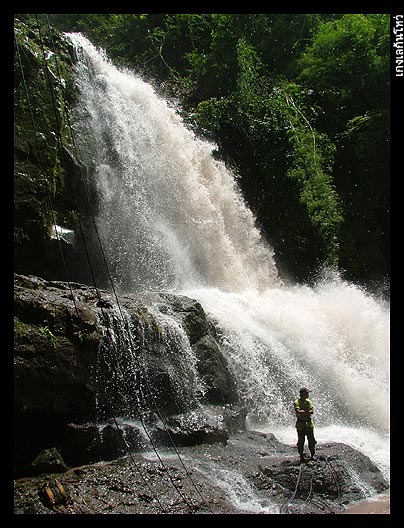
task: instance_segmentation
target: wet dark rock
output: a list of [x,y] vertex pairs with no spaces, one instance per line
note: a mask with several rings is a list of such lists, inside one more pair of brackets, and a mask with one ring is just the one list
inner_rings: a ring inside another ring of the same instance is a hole
[[[52,42],[40,37],[36,22],[32,19],[22,19],[17,15],[14,20],[14,34],[16,41],[14,72],[15,103],[14,126],[14,268],[17,273],[40,275],[49,279],[66,279],[68,269],[71,280],[91,283],[91,276],[82,240],[78,235],[76,246],[52,238],[52,225],[56,222],[80,233],[77,217],[82,217],[82,228],[86,230],[90,220],[81,212],[88,209],[86,195],[83,191],[82,178],[86,175],[84,167],[79,164],[75,152],[69,123],[64,114],[73,107],[77,98],[77,88],[73,78],[74,51],[71,42],[54,28]],[[46,107],[46,120],[41,114]],[[52,84],[52,90],[49,89],[48,78]]]
[[154,436],[160,444],[170,446],[173,440],[176,445],[183,446],[187,446],[199,444],[209,444],[219,442],[226,444],[229,437],[229,433],[220,412],[216,409],[208,409],[200,408],[174,417],[170,417],[163,423],[161,422],[156,426]]
[[14,498],[15,513],[71,513],[160,514],[231,513],[332,514],[344,512],[347,505],[378,494],[389,487],[379,470],[365,456],[348,446],[336,443],[318,444],[319,460],[300,465],[295,446],[288,446],[278,441],[274,435],[251,431],[231,435],[226,443],[201,444],[189,446],[141,451],[110,462],[72,468],[56,477],[65,492],[67,500],[53,506],[39,495],[44,485],[55,477],[51,475],[16,480]]
[[99,451],[102,440],[99,424],[91,423],[80,424],[70,423],[66,425],[65,441],[65,445],[64,449],[65,457],[71,466],[78,465],[99,460]]
[[128,451],[138,451],[147,447],[143,434],[140,427],[132,424],[122,423],[112,421],[108,423],[67,424],[66,431],[63,442],[63,450],[65,454],[65,458],[71,466],[103,460],[111,460],[128,453]]
[[52,448],[41,451],[36,458],[31,462],[30,466],[32,469],[32,474],[51,473],[62,473],[68,470],[68,466],[64,462],[63,458],[56,448]]
[[193,344],[198,358],[198,369],[207,387],[206,398],[209,402],[217,404],[234,403],[238,401],[235,383],[227,367],[227,362],[219,347],[217,338],[213,329],[210,334],[206,334]]
[[[122,439],[111,430],[101,433],[109,438],[102,440],[96,425],[120,417],[130,420],[148,419],[152,424],[160,417],[177,419],[175,435],[194,441],[223,441],[229,431],[243,428],[245,415],[237,405],[237,393],[213,325],[198,302],[183,296],[153,293],[125,295],[116,298],[108,292],[73,282],[54,281],[16,274],[14,284],[14,371],[16,448],[15,452],[17,473],[23,474],[32,459],[43,449],[57,445],[65,459],[77,463],[93,462],[98,457],[109,459],[122,454]],[[203,422],[178,426],[178,415],[194,411],[203,405],[219,404],[227,410],[223,415],[223,431]],[[130,448],[142,443],[138,438],[130,441]],[[187,367],[191,356],[194,363],[193,371]],[[134,429],[128,428],[128,436],[135,434]],[[124,311],[128,320],[121,320]],[[132,331],[126,331],[129,323]]]

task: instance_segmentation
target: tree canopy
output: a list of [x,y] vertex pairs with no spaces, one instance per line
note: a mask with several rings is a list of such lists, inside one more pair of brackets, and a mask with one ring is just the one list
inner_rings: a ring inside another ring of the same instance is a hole
[[257,218],[257,222],[274,248],[279,267],[296,280],[308,280],[324,265],[341,269],[347,278],[364,283],[379,282],[389,276],[389,191],[390,187],[389,126],[389,14],[48,14],[49,19],[60,31],[81,31],[96,45],[101,46],[116,63],[129,67],[159,87],[160,92],[179,101],[185,122],[199,134],[213,140],[217,146],[216,155],[223,159],[236,175],[246,200]]

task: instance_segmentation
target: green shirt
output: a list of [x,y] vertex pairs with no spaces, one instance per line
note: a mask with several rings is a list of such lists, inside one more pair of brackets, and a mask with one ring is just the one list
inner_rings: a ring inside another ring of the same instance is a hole
[[297,419],[296,424],[296,428],[299,430],[303,430],[307,428],[313,429],[314,425],[311,414],[299,414],[298,411],[301,410],[313,410],[314,408],[311,400],[307,399],[303,400],[302,398],[299,398],[294,401],[294,407]]

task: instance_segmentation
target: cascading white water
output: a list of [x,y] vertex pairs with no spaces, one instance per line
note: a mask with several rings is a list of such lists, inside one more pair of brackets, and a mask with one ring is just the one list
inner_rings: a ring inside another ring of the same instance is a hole
[[271,249],[254,225],[254,217],[245,204],[232,174],[212,156],[213,145],[199,139],[185,127],[178,113],[145,82],[128,71],[119,70],[82,35],[69,34],[78,52],[77,81],[82,98],[77,113],[77,137],[82,159],[95,168],[99,200],[96,222],[115,282],[123,290],[171,290],[196,298],[220,326],[227,356],[241,396],[248,406],[250,422],[279,434],[286,441],[295,442],[294,419],[292,403],[301,385],[310,385],[315,406],[317,440],[345,441],[369,455],[389,477],[389,305],[332,273],[320,279],[315,287],[284,285],[278,276]]
[[388,481],[390,472],[389,437],[389,310],[386,305],[357,287],[334,276],[319,281],[316,287],[299,286],[271,288],[263,292],[228,293],[215,289],[194,289],[187,292],[189,296],[197,298],[208,312],[213,314],[220,324],[227,347],[227,353],[240,393],[248,405],[251,428],[265,432],[272,432],[284,443],[296,444],[293,403],[300,386],[305,385],[312,389],[311,397],[315,406],[316,439],[320,442],[325,441],[343,442],[362,451],[378,465]]
[[[244,204],[233,177],[222,163],[215,161],[211,154],[213,146],[196,138],[183,124],[177,112],[155,93],[151,86],[127,72],[119,71],[81,35],[71,35],[80,54],[85,47],[85,55],[78,65],[78,82],[83,101],[79,111],[84,113],[77,118],[81,128],[77,139],[84,138],[87,145],[83,149],[88,163],[97,166],[96,182],[101,199],[98,222],[102,238],[109,243],[104,245],[117,281],[125,289],[140,290],[179,289],[189,284],[194,285],[216,286],[230,291],[252,287],[270,286],[279,281],[271,252],[255,227],[253,215]],[[89,150],[89,140],[94,142]]]

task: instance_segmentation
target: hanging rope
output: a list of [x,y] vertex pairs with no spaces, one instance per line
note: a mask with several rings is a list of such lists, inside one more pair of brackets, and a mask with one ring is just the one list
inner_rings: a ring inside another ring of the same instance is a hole
[[[65,113],[77,161],[79,166],[80,166],[81,178],[85,191],[93,222],[105,266],[115,299],[120,313],[121,319],[124,325],[126,321],[121,308],[120,304],[106,259],[105,254],[95,221],[90,202],[89,195],[81,170],[81,168],[77,154],[77,148],[74,140],[74,136],[68,112]],[[192,480],[188,471],[180,456],[175,444],[157,405],[150,387],[146,374],[144,374],[145,380],[149,395],[155,408],[157,414],[162,422],[164,427],[180,461],[187,475],[191,482],[197,490],[202,499],[206,504],[206,501],[200,493]],[[141,367],[132,338],[132,332],[128,328],[128,334],[130,342],[130,347],[137,362],[140,371]],[[146,428],[142,419],[141,414],[138,414],[141,420],[145,431],[162,465],[165,466],[155,447],[152,439]],[[48,25],[51,36],[52,44],[55,57],[56,57],[56,50],[54,45],[53,38],[48,19]],[[171,477],[170,473],[167,470],[167,473],[174,486],[177,487]],[[61,78],[59,69],[56,59],[56,65],[59,78]],[[180,490],[179,492],[184,499],[183,495]],[[119,370],[121,366],[117,363]],[[191,508],[193,506],[188,504]]]
[[[102,245],[95,222],[87,190],[82,173],[80,163],[78,162],[80,170],[81,180],[84,187],[91,214],[101,251],[111,285],[122,320],[125,321],[106,260]],[[163,419],[148,385],[148,381],[146,377],[146,383],[152,400],[156,408],[157,413],[161,420],[173,445],[179,459],[186,472],[188,477],[203,501],[208,506],[209,510],[213,513],[206,501],[191,478],[189,473],[179,454],[177,449]],[[50,87],[55,114],[58,125],[58,135],[62,150],[62,154],[66,165],[65,155],[56,105],[53,93],[52,85],[46,65],[46,59],[42,41],[42,37],[38,18],[37,21],[43,53],[44,65]],[[189,504],[186,498],[173,481],[171,476],[164,464],[145,426],[141,413],[136,404],[135,408],[137,409],[140,420],[145,431],[161,464],[166,470],[172,484],[183,499],[192,510],[193,508],[192,504]],[[92,278],[99,300],[101,299],[97,286],[82,227],[79,216],[79,225]],[[64,104],[64,109],[77,161],[78,161],[77,152],[69,117]],[[50,28],[48,17],[47,17],[56,64],[59,80],[61,79],[57,58],[56,49],[54,45],[53,38]],[[132,335],[129,329],[128,334],[130,338],[132,350],[139,366],[140,366],[132,339]],[[102,314],[106,323],[107,331],[111,337],[107,316],[101,307]],[[78,212],[73,190],[70,180],[69,183],[75,208]],[[115,419],[116,425],[119,431],[119,427]],[[119,362],[117,361],[118,368],[120,368]]]
[[[321,509],[328,509],[330,513],[334,513],[332,508],[325,500],[318,496],[317,495],[316,500],[311,499],[314,478],[316,473],[315,471],[315,467],[310,467],[311,475],[308,494],[301,507],[302,508],[304,504],[309,502]],[[338,497],[338,504],[340,508],[342,508],[341,501],[341,487],[338,481],[337,473],[330,462],[330,457],[325,457],[321,455],[319,460],[326,462],[322,468],[322,472],[325,479],[325,470],[328,469],[331,473],[334,481],[336,485]],[[304,463],[300,463],[299,471],[294,490],[292,494],[280,507],[280,513],[285,513],[286,508],[290,506],[295,498],[301,479]]]
[[[29,94],[23,70],[18,40],[15,38],[20,67],[26,96],[28,104],[35,137],[35,149],[37,152],[37,157],[40,163],[42,170],[44,166],[43,159],[40,153],[41,152],[37,144],[37,129],[33,115]],[[60,238],[57,233],[57,230],[55,229],[57,236],[60,251],[63,262],[68,284],[69,286],[77,317],[81,330],[84,334],[84,329],[82,323],[69,277],[68,271],[61,246],[60,242]],[[143,475],[141,474],[141,476],[144,482],[154,496],[161,509],[165,512],[164,508]],[[54,209],[48,187],[47,186],[48,194],[48,198],[50,209],[52,213],[54,221],[54,225],[56,226],[56,221],[53,213]],[[117,423],[115,415],[113,415],[113,419],[125,445],[127,445],[122,433]],[[137,466],[136,461],[133,458],[131,453],[129,453],[132,459],[133,463]],[[105,394],[103,394],[106,403],[109,404]],[[89,344],[86,341],[87,349]],[[137,467],[140,474],[139,468]],[[89,348],[88,351],[90,353]]]
[[[27,101],[34,134],[34,152],[39,162],[39,165],[43,173],[45,165],[37,140],[38,130],[35,121],[28,89],[23,68],[18,40],[14,34],[16,47],[25,94]],[[82,334],[84,335],[84,327],[81,319],[71,283],[59,235],[56,228],[56,221],[53,203],[49,189],[47,184],[47,196],[55,230],[56,235],[66,277],[71,294],[71,296],[76,314]],[[112,409],[110,409],[114,422],[123,442],[127,449],[133,463],[140,476],[158,504],[163,513],[167,513],[154,491],[146,479],[132,455],[127,445],[126,441],[114,415]],[[89,358],[91,353],[87,341],[85,341]],[[102,394],[108,407],[108,400],[103,392]]]
[[[65,110],[65,114],[77,163],[80,169],[81,181],[85,190],[86,197],[97,238],[100,248],[103,260],[108,277],[123,324],[125,325],[126,319],[123,314],[119,299],[115,289],[114,282],[111,275],[97,226],[95,220],[95,216],[93,212],[86,183],[82,173],[71,123],[69,113]],[[213,513],[205,499],[201,494],[199,489],[194,482],[184,463],[170,432],[162,415],[155,399],[146,373],[144,373],[144,378],[147,390],[157,415],[161,421],[165,431],[175,451],[176,455],[185,471],[191,483],[201,498],[203,502],[207,505],[209,510]],[[128,328],[128,334],[130,342],[130,347],[140,372],[142,370],[133,340],[130,328]],[[57,51],[55,47],[48,15],[46,16],[55,59],[58,77],[61,80],[60,72],[57,60]],[[152,444],[154,443],[145,427],[145,431],[149,438]],[[156,450],[156,454],[163,465],[164,465],[160,457]],[[64,109],[66,109],[65,104]]]
[[[40,25],[37,15],[36,17],[42,51],[44,67],[48,80],[57,126],[57,133],[61,147],[62,154],[65,164],[66,169],[67,167],[67,160],[66,160],[58,113],[49,72],[46,63],[46,58],[40,26]],[[78,216],[78,221],[88,263],[89,263],[90,271],[93,282],[99,302],[99,304],[110,342],[114,343],[111,333],[108,318],[101,302],[102,300],[93,269],[90,258],[87,245],[79,215]],[[173,481],[154,445],[153,442],[151,442],[158,458],[160,462],[167,472],[173,485],[183,500],[192,508],[192,505],[188,503],[186,498]],[[77,202],[76,201],[68,170],[66,170],[75,209],[78,212]],[[140,413],[139,415],[143,428],[151,441],[151,439]],[[115,422],[120,432],[120,429],[115,418]],[[95,225],[94,217],[91,211],[92,218]],[[72,134],[71,128],[69,123],[70,134]],[[59,79],[60,81],[60,73],[58,70]],[[119,363],[115,357],[118,366],[119,368]],[[55,55],[55,60],[57,61],[56,53]]]
[[280,509],[280,513],[284,513],[286,506],[290,506],[294,499],[296,495],[300,482],[302,474],[304,464],[302,461],[299,465],[299,469],[298,476],[297,478],[295,487],[293,492],[289,498],[281,505]]
[[330,462],[330,457],[325,458],[326,466],[330,468],[332,474],[336,485],[338,497],[338,501],[340,508],[341,506],[341,487],[338,480],[337,474],[334,468]]
[[310,481],[309,492],[304,502],[307,503],[310,499],[312,492],[313,482],[315,474],[315,473],[313,470],[312,473]]

